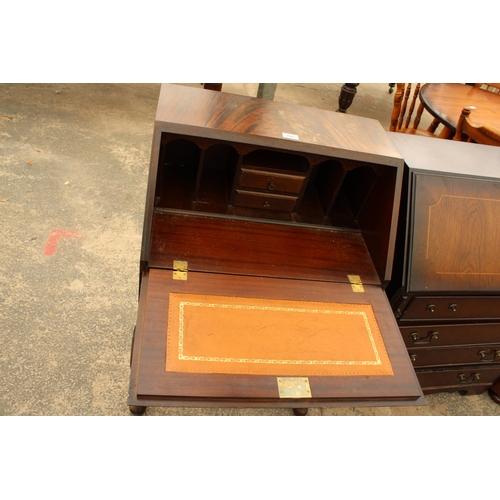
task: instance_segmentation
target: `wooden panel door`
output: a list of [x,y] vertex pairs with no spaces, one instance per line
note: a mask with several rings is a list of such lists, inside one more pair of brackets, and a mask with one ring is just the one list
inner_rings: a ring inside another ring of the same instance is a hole
[[410,291],[450,291],[454,290],[469,291],[495,291],[500,289],[500,260],[497,255],[500,244],[500,182],[491,180],[476,180],[468,178],[418,173],[414,175],[414,198],[412,218],[413,232],[411,246],[409,285]]

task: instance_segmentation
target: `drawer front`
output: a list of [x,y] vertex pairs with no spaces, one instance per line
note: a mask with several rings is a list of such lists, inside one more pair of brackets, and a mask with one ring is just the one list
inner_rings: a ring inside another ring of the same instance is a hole
[[471,367],[462,367],[449,370],[445,369],[437,370],[424,370],[422,371],[416,370],[416,375],[423,390],[427,389],[436,388],[452,387],[458,390],[467,390],[468,387],[477,386],[492,385],[500,376],[500,367],[493,367],[485,368],[475,366]]
[[418,347],[449,346],[453,345],[458,346],[470,344],[489,344],[500,343],[500,323],[476,324],[436,325],[414,326],[409,326],[399,327],[406,346],[410,348]]
[[276,191],[296,194],[300,193],[306,176],[289,175],[263,171],[253,170],[242,168],[239,183],[240,186],[264,190],[271,192]]
[[236,194],[235,205],[237,206],[267,210],[291,212],[294,210],[298,197],[279,195],[272,195],[265,193],[258,193],[239,190],[236,190]]
[[500,365],[500,344],[496,345],[490,346],[459,347],[416,348],[407,350],[414,367],[453,365],[478,364],[492,364],[496,363]]
[[416,297],[402,313],[399,321],[410,320],[425,320],[429,321],[438,320],[469,319],[489,319],[500,318],[500,297],[471,297],[451,296],[449,297]]

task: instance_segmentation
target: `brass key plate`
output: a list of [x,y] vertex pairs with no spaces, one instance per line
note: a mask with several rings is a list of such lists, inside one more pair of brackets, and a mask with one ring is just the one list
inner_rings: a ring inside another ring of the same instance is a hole
[[312,396],[308,377],[277,377],[278,389],[280,398],[311,398]]

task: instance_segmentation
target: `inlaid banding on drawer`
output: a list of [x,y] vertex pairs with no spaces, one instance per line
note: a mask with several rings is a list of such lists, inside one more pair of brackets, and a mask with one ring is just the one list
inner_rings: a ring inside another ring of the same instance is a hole
[[240,186],[271,191],[275,191],[299,194],[302,188],[305,178],[305,176],[294,175],[248,169],[242,167],[239,182]]
[[268,210],[292,212],[294,210],[298,197],[273,194],[249,192],[251,191],[236,190],[236,196],[235,205],[243,207],[256,208]]

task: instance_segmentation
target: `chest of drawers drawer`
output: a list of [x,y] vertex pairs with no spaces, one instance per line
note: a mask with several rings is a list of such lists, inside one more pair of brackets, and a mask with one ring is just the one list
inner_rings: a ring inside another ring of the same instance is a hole
[[469,324],[461,323],[463,324],[441,325],[409,326],[400,327],[401,333],[407,348],[461,345],[486,344],[500,343],[500,323],[473,323]]
[[500,363],[500,344],[488,346],[452,347],[423,348],[407,349],[414,367],[454,365],[477,364],[485,364]]
[[235,204],[236,206],[276,211],[291,212],[294,210],[298,197],[294,196],[281,195],[275,194],[261,193],[237,189],[236,191]]
[[427,393],[432,391],[432,389],[442,390],[446,389],[465,390],[473,386],[491,386],[500,376],[500,365],[481,367],[476,365],[472,367],[463,366],[452,369],[442,369],[416,370],[416,375],[423,390]]
[[242,167],[239,179],[239,186],[249,188],[257,189],[272,192],[280,192],[294,194],[298,195],[301,191],[305,180],[305,175],[296,175],[256,170]]
[[443,320],[470,319],[481,319],[486,320],[500,318],[500,297],[496,296],[484,297],[479,296],[475,297],[469,296],[449,296],[447,297],[416,297],[402,313],[400,319],[401,325],[407,320],[424,320],[428,321]]

